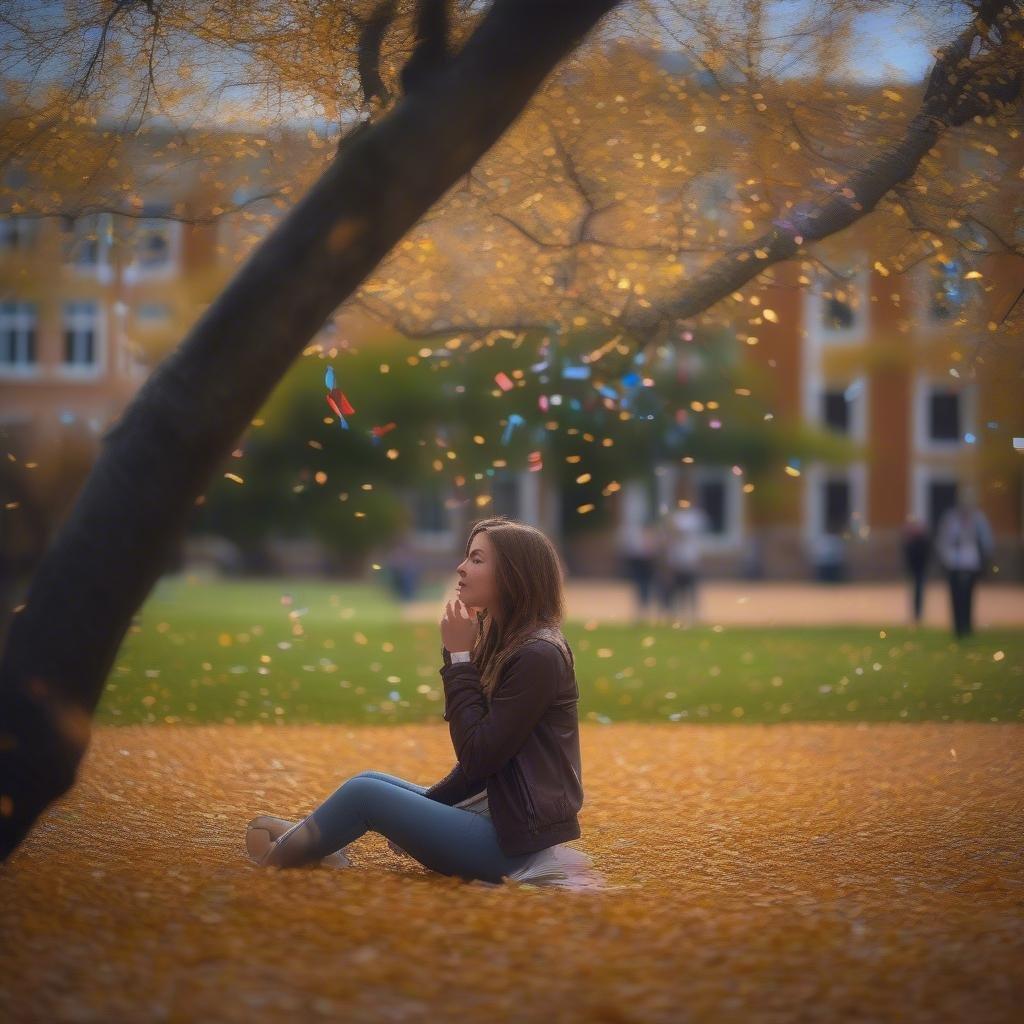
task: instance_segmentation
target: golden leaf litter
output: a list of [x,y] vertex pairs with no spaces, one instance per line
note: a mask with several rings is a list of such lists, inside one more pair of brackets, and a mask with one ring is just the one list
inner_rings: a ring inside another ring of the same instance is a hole
[[975,723],[722,725],[583,724],[584,803],[579,841],[614,889],[585,893],[508,884],[496,888],[438,875],[389,850],[383,837],[370,833],[348,847],[352,869],[262,870],[244,857],[245,824],[259,812],[299,819],[358,771],[377,769],[429,785],[453,763],[444,726],[98,726],[73,790],[48,809],[22,847],[0,869],[0,943],[5,959],[0,1015],[5,1021],[250,1021],[262,1012],[288,1013],[298,1019],[520,1021],[855,1020],[1011,1020],[1024,986],[1024,725]]

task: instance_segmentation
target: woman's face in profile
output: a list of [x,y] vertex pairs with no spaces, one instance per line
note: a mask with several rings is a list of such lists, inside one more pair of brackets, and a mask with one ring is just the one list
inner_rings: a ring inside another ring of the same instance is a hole
[[485,531],[479,531],[471,540],[469,554],[457,568],[457,580],[456,593],[464,604],[475,610],[493,610],[497,605],[496,578],[495,573],[496,553]]

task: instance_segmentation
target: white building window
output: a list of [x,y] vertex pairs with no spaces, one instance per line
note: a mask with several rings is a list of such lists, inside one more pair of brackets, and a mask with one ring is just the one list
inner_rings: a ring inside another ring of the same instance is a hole
[[727,488],[725,479],[703,479],[698,486],[698,497],[697,504],[705,513],[707,517],[707,528],[709,535],[722,536],[727,530]]
[[[969,267],[962,258],[948,258],[944,256],[936,256],[915,267],[912,280],[916,306],[916,326],[925,333],[939,331],[964,319],[968,307],[982,296],[981,281],[967,278]],[[952,233],[970,247],[987,248],[991,240],[973,224],[965,224]]]
[[921,451],[954,451],[975,442],[975,386],[959,384],[951,378],[937,379],[918,374],[915,379],[914,421],[915,447]]
[[434,548],[449,548],[455,543],[455,532],[453,520],[453,509],[445,491],[437,487],[419,487],[408,496],[408,503],[412,511],[412,541],[418,546]]
[[[133,257],[126,266],[124,274],[126,282],[131,283],[138,280],[171,276],[178,268],[182,227],[180,222],[165,216],[150,216],[139,219],[130,231]],[[169,212],[169,206],[152,204],[146,208],[148,212],[157,213]]]
[[831,389],[822,393],[822,419],[825,426],[834,432],[844,435],[849,434],[851,417],[848,403],[843,389]]
[[820,392],[819,421],[824,428],[855,440],[863,441],[866,435],[867,407],[867,382],[863,377],[859,377],[847,384],[827,386]]
[[491,482],[491,509],[494,515],[501,515],[513,519],[518,519],[520,510],[520,494],[519,481],[516,474],[512,473],[496,471],[495,475]]
[[11,252],[24,252],[33,246],[36,234],[36,222],[34,218],[13,216],[0,217],[0,253]]
[[62,372],[74,375],[94,376],[100,372],[102,359],[102,320],[99,304],[93,300],[65,302],[63,309],[63,347]]
[[927,264],[928,278],[928,291],[926,313],[929,320],[934,323],[951,323],[955,321],[966,300],[966,283],[963,279],[964,270],[959,260],[953,259],[948,260],[938,259]]
[[928,440],[933,441],[958,441],[960,437],[961,409],[960,393],[952,390],[931,389],[928,398]]
[[695,506],[703,511],[706,518],[706,531],[702,539],[702,544],[706,550],[735,547],[740,543],[742,534],[742,479],[731,472],[731,467],[708,467],[698,467],[695,476]]
[[804,510],[804,534],[811,551],[824,535],[841,535],[847,531],[855,537],[863,535],[867,529],[867,469],[863,461],[847,466],[836,466],[815,462],[805,469]]
[[836,269],[838,277],[820,270],[804,293],[805,304],[804,309],[808,340],[811,344],[850,344],[862,342],[866,337],[869,324],[870,274],[866,260],[857,260]]
[[852,485],[848,478],[841,476],[826,476],[821,482],[822,525],[825,533],[841,534],[850,529],[852,512]]
[[959,480],[956,474],[950,471],[936,470],[926,466],[915,466],[913,470],[912,496],[911,511],[914,517],[926,522],[934,533],[943,514],[956,504],[959,491]]
[[540,526],[540,474],[527,470],[515,471],[499,468],[494,471],[490,487],[491,501],[490,512],[494,515],[503,515],[515,520]]
[[65,218],[63,222],[64,238],[64,261],[74,271],[96,277],[100,280],[106,282],[112,279],[112,267],[110,261],[110,253],[113,241],[113,217],[107,213],[93,213],[74,218]]
[[145,219],[139,226],[135,262],[141,270],[146,271],[162,268],[168,264],[171,258],[171,248],[167,224],[157,219]]
[[32,376],[38,374],[38,364],[36,346],[37,324],[37,306],[33,303],[8,301],[0,303],[0,373],[6,376]]

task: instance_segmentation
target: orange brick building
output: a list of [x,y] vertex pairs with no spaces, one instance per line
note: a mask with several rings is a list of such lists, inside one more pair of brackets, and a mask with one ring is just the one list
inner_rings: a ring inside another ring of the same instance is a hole
[[[759,508],[730,466],[651,466],[652,487],[626,482],[616,496],[619,522],[644,520],[680,502],[695,501],[709,514],[710,529],[704,540],[705,572],[735,576],[756,568],[770,577],[810,576],[822,538],[841,537],[851,577],[891,576],[900,572],[900,531],[910,515],[934,522],[966,483],[974,485],[997,539],[997,561],[1004,578],[1021,578],[1024,459],[1012,450],[1011,437],[1024,435],[1021,345],[988,346],[970,376],[963,332],[952,327],[971,291],[982,290],[993,308],[1009,308],[1022,285],[1019,257],[995,255],[984,262],[981,281],[965,281],[962,266],[929,260],[902,275],[887,272],[869,223],[861,222],[821,246],[823,259],[850,280],[838,282],[795,261],[772,269],[772,282],[758,294],[779,316],[758,326],[758,341],[743,354],[774,380],[776,419],[802,419],[848,435],[863,445],[863,456],[848,465],[808,464],[778,486],[784,497],[769,514]],[[128,245],[113,246],[113,218],[103,213],[66,224],[57,219],[0,217],[0,439],[15,458],[39,463],[64,446],[97,447],[102,430],[121,410],[156,360],[176,343],[230,275],[245,234],[266,231],[238,218],[208,225],[185,225],[173,217],[210,188],[197,178],[181,175],[149,194]],[[503,513],[537,524],[558,537],[561,497],[542,473],[525,471],[494,476],[491,505],[484,509],[411,500],[417,519],[416,541],[446,564],[463,545],[467,522],[484,514]],[[570,570],[581,575],[617,572],[616,529],[575,538],[564,547]],[[238,203],[247,195],[227,182],[227,193]],[[253,148],[247,160],[255,164],[266,155]],[[295,136],[289,144],[301,151],[306,136]]]

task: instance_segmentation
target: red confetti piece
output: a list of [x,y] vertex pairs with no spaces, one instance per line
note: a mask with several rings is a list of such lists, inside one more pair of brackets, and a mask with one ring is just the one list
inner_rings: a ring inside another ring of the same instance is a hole
[[336,402],[340,403],[341,414],[350,415],[356,411],[351,405],[344,393],[337,388],[333,388],[331,394]]

